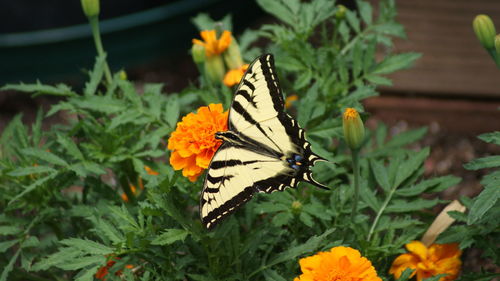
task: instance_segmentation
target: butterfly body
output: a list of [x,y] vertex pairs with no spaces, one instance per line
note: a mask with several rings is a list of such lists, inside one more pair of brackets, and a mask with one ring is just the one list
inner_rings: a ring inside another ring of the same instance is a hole
[[327,188],[312,178],[310,168],[315,162],[325,160],[311,151],[310,144],[305,138],[305,132],[292,117],[285,112],[283,97],[275,71],[273,56],[268,54],[259,57],[250,65],[235,93],[228,117],[228,131],[216,133],[215,137],[223,141],[213,158],[209,166],[200,202],[201,218],[205,228],[213,228],[217,223],[251,198],[255,192],[262,192],[269,193],[283,190],[287,187],[295,188],[300,181],[305,181],[321,188]]

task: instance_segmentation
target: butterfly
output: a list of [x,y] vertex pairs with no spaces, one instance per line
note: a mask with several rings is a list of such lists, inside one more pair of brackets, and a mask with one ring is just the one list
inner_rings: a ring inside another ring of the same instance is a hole
[[318,161],[327,161],[311,151],[311,145],[305,138],[305,132],[293,118],[284,111],[284,101],[274,64],[274,57],[270,54],[266,54],[257,58],[251,63],[238,86],[234,95],[228,118],[228,131],[222,132],[217,132],[215,137],[223,141],[211,160],[204,183],[200,201],[200,210],[202,223],[207,229],[211,229],[218,223],[250,199],[257,192],[270,193],[276,191],[282,191],[287,187],[296,188],[300,181],[307,182],[321,188],[328,189],[326,186],[314,180],[310,168]]

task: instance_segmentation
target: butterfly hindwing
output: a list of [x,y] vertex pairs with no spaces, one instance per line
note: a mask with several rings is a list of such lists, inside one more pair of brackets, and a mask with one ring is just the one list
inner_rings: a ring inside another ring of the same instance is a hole
[[309,142],[305,139],[305,132],[290,115],[284,112],[284,104],[283,97],[275,70],[273,56],[268,54],[256,59],[249,67],[238,86],[229,112],[227,132],[218,133],[218,138],[225,140],[215,154],[208,169],[200,202],[200,207],[202,222],[206,228],[212,228],[222,219],[233,212],[240,206],[252,198],[254,192],[267,192],[281,191],[288,187],[295,188],[299,181],[306,181],[319,187],[326,188],[312,178],[310,168],[315,162],[324,159],[312,153]]

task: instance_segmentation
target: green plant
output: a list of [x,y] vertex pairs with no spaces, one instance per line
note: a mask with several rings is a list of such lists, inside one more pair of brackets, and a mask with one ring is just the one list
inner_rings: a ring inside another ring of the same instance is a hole
[[[180,117],[201,105],[213,102],[229,105],[232,91],[223,85],[209,83],[202,67],[199,86],[191,86],[178,93],[163,93],[161,84],[146,84],[142,89],[119,74],[107,75],[106,55],[99,47],[95,65],[81,94],[65,85],[24,84],[3,86],[2,90],[14,90],[39,95],[57,95],[61,100],[46,113],[39,112],[31,128],[21,122],[21,115],[15,117],[5,129],[0,140],[0,207],[0,250],[1,280],[91,280],[99,269],[106,268],[108,280],[289,280],[298,274],[297,258],[338,245],[347,245],[359,249],[374,265],[380,276],[386,276],[394,255],[402,252],[403,245],[418,238],[433,217],[428,210],[444,200],[420,198],[422,193],[436,193],[456,184],[460,180],[452,176],[423,179],[423,164],[429,152],[428,147],[417,151],[406,147],[423,137],[427,130],[421,129],[390,136],[386,126],[381,124],[373,131],[368,130],[359,152],[361,200],[357,204],[357,214],[351,218],[353,199],[353,171],[347,147],[342,138],[341,112],[348,106],[363,112],[361,100],[377,94],[375,85],[390,85],[391,81],[383,75],[409,67],[420,55],[415,53],[391,54],[391,36],[405,37],[403,29],[395,20],[395,1],[380,1],[377,18],[372,17],[372,6],[367,2],[357,0],[358,12],[335,6],[332,1],[318,0],[308,2],[259,0],[259,4],[282,22],[247,31],[239,38],[242,55],[247,62],[263,52],[275,53],[281,83],[286,93],[296,93],[300,96],[295,108],[290,110],[307,132],[316,153],[332,162],[314,168],[318,180],[332,187],[331,191],[310,188],[304,185],[299,188],[269,195],[259,195],[211,232],[202,229],[197,209],[202,182],[190,182],[168,164],[165,143]],[[66,116],[63,121],[47,130],[41,130],[44,117],[54,115]],[[203,29],[213,29],[214,22],[205,15],[195,18],[196,25]],[[380,61],[375,60],[375,49],[381,45],[387,49],[387,55]],[[265,47],[256,47],[251,43],[262,38],[270,40]],[[222,29],[230,29],[230,19],[225,17]]]

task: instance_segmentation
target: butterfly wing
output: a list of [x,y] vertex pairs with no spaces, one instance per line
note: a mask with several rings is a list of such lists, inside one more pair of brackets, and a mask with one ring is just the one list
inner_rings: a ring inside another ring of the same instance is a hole
[[[249,67],[238,86],[229,112],[228,123],[229,131],[240,139],[237,143],[225,141],[216,152],[210,164],[204,184],[200,205],[202,223],[209,229],[226,216],[235,211],[237,207],[250,200],[254,192],[264,192],[269,193],[277,190],[281,191],[288,187],[295,188],[299,181],[305,181],[323,188],[327,188],[313,179],[309,169],[315,162],[323,159],[311,152],[310,145],[306,140],[304,131],[293,118],[284,112],[284,101],[274,66],[273,55],[267,54],[256,59]],[[303,160],[303,165],[298,169],[293,169],[286,160],[300,155]]]

